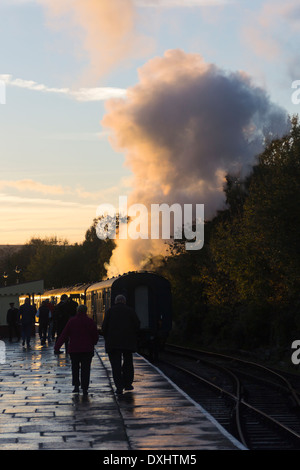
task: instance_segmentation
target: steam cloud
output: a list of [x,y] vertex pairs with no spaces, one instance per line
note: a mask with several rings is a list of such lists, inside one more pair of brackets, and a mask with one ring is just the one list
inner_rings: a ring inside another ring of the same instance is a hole
[[87,52],[90,64],[85,73],[85,79],[96,81],[126,60],[143,57],[152,49],[151,41],[138,32],[136,27],[137,19],[136,4],[131,0],[35,0],[46,9],[48,23],[53,27],[68,30],[73,36],[80,39],[80,46]]
[[[255,86],[247,75],[241,72],[227,73],[215,65],[206,63],[200,55],[186,53],[180,50],[169,50],[164,56],[152,59],[139,70],[139,83],[128,91],[126,98],[113,99],[108,102],[103,124],[113,131],[112,145],[119,151],[125,152],[127,165],[133,172],[133,189],[128,204],[143,203],[149,208],[151,204],[205,204],[205,218],[211,218],[224,203],[223,185],[225,173],[248,174],[255,160],[255,156],[262,150],[265,134],[280,135],[287,130],[287,118],[284,111],[272,103],[264,90]],[[137,31],[137,4],[160,4],[160,1],[150,2],[127,0],[35,0],[46,8],[48,21],[56,27],[68,28],[81,42],[89,57],[90,64],[88,78],[98,79],[124,61],[148,54],[151,43]],[[160,240],[119,240],[110,262],[109,276],[141,267],[148,254],[163,253],[164,245]]]
[[[205,204],[205,218],[210,219],[224,204],[223,180],[227,173],[247,174],[255,161],[256,155],[262,151],[265,136],[281,136],[287,129],[287,117],[285,111],[272,103],[264,90],[253,85],[249,77],[243,72],[227,73],[215,65],[206,63],[200,55],[186,53],[180,50],[169,50],[163,56],[152,59],[139,70],[139,83],[128,91],[126,99],[113,99],[107,102],[107,113],[101,123],[113,131],[111,142],[116,150],[125,152],[125,163],[133,172],[133,190],[128,200],[128,204],[141,203],[150,208],[151,203]],[[129,240],[117,240],[117,246],[110,261],[108,275],[114,275],[142,267],[147,255],[163,253],[165,244],[158,240]]]

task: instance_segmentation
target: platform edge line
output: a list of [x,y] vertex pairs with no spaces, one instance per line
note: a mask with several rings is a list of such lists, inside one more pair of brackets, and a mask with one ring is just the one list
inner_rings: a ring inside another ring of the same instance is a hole
[[241,450],[250,450],[247,448],[231,434],[209,413],[198,403],[194,400],[168,377],[157,367],[146,359],[146,358],[137,353],[135,354],[141,358],[161,375],[178,391],[189,401],[205,415],[207,419],[213,423],[223,435],[229,439],[235,446]]

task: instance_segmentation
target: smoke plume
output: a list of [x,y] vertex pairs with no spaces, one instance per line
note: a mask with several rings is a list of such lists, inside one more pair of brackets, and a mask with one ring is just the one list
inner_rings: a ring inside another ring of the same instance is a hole
[[[125,163],[133,172],[133,190],[128,200],[128,204],[141,203],[150,208],[150,204],[205,204],[205,218],[210,219],[224,204],[223,180],[227,173],[247,174],[255,161],[255,157],[263,148],[265,134],[273,136],[280,135],[287,130],[287,117],[284,111],[272,103],[264,90],[253,85],[249,77],[243,72],[227,73],[215,65],[206,63],[200,55],[186,53],[180,50],[169,50],[163,56],[152,59],[139,70],[139,83],[128,91],[126,99],[112,99],[107,104],[107,111],[102,124],[112,130],[111,142],[115,149],[125,153]],[[110,262],[108,275],[113,275],[141,267],[147,256],[164,252],[164,244],[158,240],[128,240],[119,240]]]
[[[152,49],[151,41],[137,31],[137,10],[133,0],[35,0],[46,8],[47,20],[51,27],[67,31],[74,37],[74,44],[78,44],[79,50],[84,49],[88,56],[89,62],[88,68],[84,70],[85,79],[96,81],[106,75],[115,67],[128,60],[143,57]],[[76,51],[77,55],[80,56],[80,52]]]

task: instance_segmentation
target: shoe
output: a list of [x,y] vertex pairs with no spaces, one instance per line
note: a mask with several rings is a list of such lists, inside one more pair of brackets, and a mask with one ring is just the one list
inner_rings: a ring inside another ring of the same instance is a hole
[[75,387],[72,392],[73,393],[79,393],[79,387],[75,386]]
[[83,391],[83,395],[86,396],[88,395],[88,390],[84,389]]
[[132,390],[135,388],[131,385],[127,386],[125,386],[125,390],[127,391]]
[[121,389],[116,389],[116,394],[118,395],[122,395],[123,394],[123,390]]

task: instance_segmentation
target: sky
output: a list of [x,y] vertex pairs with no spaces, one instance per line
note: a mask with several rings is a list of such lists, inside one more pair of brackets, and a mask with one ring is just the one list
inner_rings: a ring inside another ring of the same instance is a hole
[[[87,229],[92,225],[99,205],[109,203],[118,207],[119,196],[134,197],[135,202],[161,202],[185,202],[182,194],[189,195],[187,201],[203,203],[214,210],[221,206],[220,186],[224,172],[244,163],[243,148],[225,141],[233,130],[243,138],[238,123],[243,121],[243,130],[255,141],[251,125],[256,117],[257,130],[264,119],[274,123],[274,115],[298,114],[300,105],[292,101],[292,83],[300,78],[300,8],[297,1],[215,0],[0,0],[0,137],[1,174],[0,179],[0,244],[24,244],[34,237],[57,237],[73,243],[83,241]],[[253,162],[247,149],[247,166]],[[205,142],[219,141],[219,148]],[[212,139],[213,127],[217,135]]]

